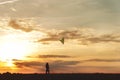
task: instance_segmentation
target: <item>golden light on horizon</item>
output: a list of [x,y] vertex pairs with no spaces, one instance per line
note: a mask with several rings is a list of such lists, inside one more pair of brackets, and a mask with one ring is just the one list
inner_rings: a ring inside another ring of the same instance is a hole
[[8,60],[5,66],[13,68],[16,66],[14,65],[12,60]]

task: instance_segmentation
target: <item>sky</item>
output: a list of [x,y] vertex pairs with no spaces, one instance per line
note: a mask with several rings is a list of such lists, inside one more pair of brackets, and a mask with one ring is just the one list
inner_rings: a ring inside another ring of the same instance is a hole
[[[0,56],[0,73],[6,72],[17,73],[45,73],[45,64],[48,62],[50,66],[50,72],[53,73],[120,73],[120,22],[119,24],[120,18],[120,0],[43,0],[0,0]],[[65,37],[65,44],[62,44],[59,40]]]

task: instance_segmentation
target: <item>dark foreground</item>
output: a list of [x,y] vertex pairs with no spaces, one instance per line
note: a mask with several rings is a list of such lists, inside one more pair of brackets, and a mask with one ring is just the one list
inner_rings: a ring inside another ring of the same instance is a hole
[[51,74],[47,75],[43,74],[11,74],[7,73],[5,74],[0,74],[0,80],[120,80],[120,74]]

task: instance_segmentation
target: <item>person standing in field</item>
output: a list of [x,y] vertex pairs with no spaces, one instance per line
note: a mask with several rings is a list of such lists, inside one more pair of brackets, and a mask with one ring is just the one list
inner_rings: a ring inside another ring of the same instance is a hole
[[50,64],[46,63],[46,74],[49,74],[50,70],[49,69],[49,65]]

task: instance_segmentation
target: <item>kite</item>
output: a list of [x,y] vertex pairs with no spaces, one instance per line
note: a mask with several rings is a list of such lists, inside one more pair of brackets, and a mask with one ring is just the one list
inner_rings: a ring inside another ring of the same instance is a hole
[[60,41],[63,45],[64,43],[64,36],[61,40],[60,38]]

